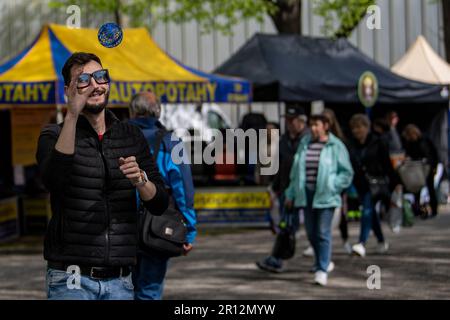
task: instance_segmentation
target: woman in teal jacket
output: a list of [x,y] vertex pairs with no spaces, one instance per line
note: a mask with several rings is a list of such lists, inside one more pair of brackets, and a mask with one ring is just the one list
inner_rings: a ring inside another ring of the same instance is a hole
[[296,153],[290,175],[290,185],[285,192],[287,208],[295,207],[304,208],[305,216],[305,225],[308,238],[315,252],[315,283],[326,286],[328,274],[333,268],[331,261],[331,225],[335,208],[341,206],[341,194],[343,190],[350,186],[353,176],[353,171],[347,150],[343,143],[335,136],[328,132],[329,128],[328,118],[322,115],[312,115],[311,120],[311,134],[303,138]]

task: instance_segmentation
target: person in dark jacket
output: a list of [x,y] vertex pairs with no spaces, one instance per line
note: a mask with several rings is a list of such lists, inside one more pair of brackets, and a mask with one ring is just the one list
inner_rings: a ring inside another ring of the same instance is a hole
[[[307,124],[307,117],[302,107],[294,106],[288,106],[286,109],[286,113],[285,117],[286,121],[286,127],[287,131],[281,136],[279,143],[279,169],[271,186],[272,191],[278,196],[278,199],[280,211],[280,217],[284,214],[284,210],[285,197],[284,193],[289,185],[290,179],[290,173],[296,152],[301,140],[309,131]],[[283,261],[281,258],[270,255],[255,264],[262,270],[272,272],[283,272]],[[299,224],[297,220],[295,224]]]
[[68,108],[63,124],[44,128],[39,138],[36,158],[46,187],[50,193],[52,213],[44,242],[44,257],[47,261],[47,293],[49,299],[103,300],[134,299],[131,268],[137,262],[137,214],[136,189],[149,212],[160,215],[168,208],[168,197],[160,174],[150,154],[148,144],[139,128],[120,121],[107,109],[110,79],[107,70],[103,69],[100,59],[92,53],[74,53],[68,58],[62,69]]
[[377,137],[385,141],[383,142],[389,145],[389,143],[391,136],[391,128],[389,124],[385,118],[376,118],[373,122],[373,129],[372,133]]
[[[161,113],[161,106],[154,93],[150,92],[141,92],[133,97],[130,104],[131,118],[129,122],[139,127],[150,145],[150,149],[156,158],[157,165],[162,175],[165,184],[170,191],[176,208],[184,215],[187,232],[186,241],[184,245],[184,254],[186,255],[192,250],[194,241],[197,233],[196,226],[196,214],[194,208],[194,189],[190,165],[185,163],[177,164],[172,160],[172,152],[178,143],[183,143],[180,139],[172,140],[172,133],[166,130],[162,123],[158,120]],[[161,300],[164,287],[164,279],[168,268],[169,258],[156,252],[142,252],[138,253],[138,264],[134,275],[135,281],[135,298],[138,300]],[[163,134],[157,156],[155,154],[155,145],[151,145],[156,142],[158,134]]]
[[[412,160],[425,160],[430,166],[430,171],[427,177],[427,187],[430,198],[430,204],[432,211],[432,217],[436,216],[438,204],[437,202],[436,191],[434,187],[434,178],[439,160],[437,151],[432,141],[427,137],[423,136],[419,128],[413,124],[409,124],[404,129],[402,135],[405,140],[404,144],[406,157]],[[420,200],[420,195],[416,195],[416,199]]]
[[388,141],[390,154],[402,153],[403,149],[402,142],[399,134],[397,130],[397,127],[400,120],[398,115],[397,112],[393,111],[389,111],[385,116],[385,118],[389,126],[388,137],[389,137]]
[[[370,131],[371,124],[369,118],[363,114],[355,114],[350,121],[350,127],[353,137],[349,145],[350,156],[355,173],[353,183],[358,193],[361,202],[363,206],[359,243],[352,247],[353,252],[361,256],[365,256],[366,252],[365,245],[372,229],[377,239],[379,244],[377,249],[379,253],[385,253],[389,246],[384,237],[379,216],[375,209],[376,202],[388,198],[391,191],[396,187],[398,188],[398,178],[391,164],[389,154],[389,147],[384,140],[379,138]],[[378,182],[380,189],[385,189],[385,193],[375,194],[374,195],[370,180],[374,184],[375,178]]]
[[[278,133],[280,128],[278,123],[274,122],[268,122],[266,126],[265,130],[267,130],[267,141],[265,153],[269,157],[276,154],[278,149],[279,145]],[[266,186],[271,185],[276,175],[263,175],[264,168],[270,167],[273,163],[263,164],[259,160],[255,166],[255,181],[257,185]],[[275,132],[278,134],[275,136]]]
[[[404,160],[404,156],[405,156],[402,143],[393,143],[398,146],[392,149],[393,136],[393,132],[386,117],[378,117],[373,122],[373,129],[372,133],[378,138],[382,140],[385,144],[389,146],[389,150],[391,163],[395,170],[401,164]],[[398,147],[400,144],[400,150]]]
[[[285,121],[286,119],[286,132],[281,137],[279,143],[279,170],[274,179],[272,186],[272,190],[284,198],[283,194],[289,185],[289,176],[294,157],[298,146],[301,140],[309,131],[307,123],[308,119],[304,111],[301,107],[291,106],[286,109]],[[284,203],[284,199],[282,199],[280,203]]]

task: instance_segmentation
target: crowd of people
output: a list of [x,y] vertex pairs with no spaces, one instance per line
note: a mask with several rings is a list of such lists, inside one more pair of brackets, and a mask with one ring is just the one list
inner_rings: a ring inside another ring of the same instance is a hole
[[[44,257],[47,261],[47,295],[49,299],[161,299],[170,258],[179,255],[187,255],[193,248],[197,232],[191,167],[187,164],[175,164],[171,151],[180,141],[173,141],[160,121],[161,106],[153,92],[138,93],[130,100],[131,120],[121,121],[107,108],[110,78],[99,57],[90,53],[73,53],[66,62],[62,70],[68,107],[63,123],[50,125],[43,129],[39,138],[36,158],[44,185],[50,193],[52,216],[48,226],[44,244]],[[287,216],[293,233],[300,229],[300,212],[303,217],[309,246],[304,253],[315,256],[313,268],[315,284],[326,285],[329,273],[335,268],[332,259],[332,226],[335,215],[341,216],[339,226],[345,250],[363,257],[366,253],[366,244],[372,230],[378,242],[378,252],[385,253],[390,249],[382,230],[379,213],[392,205],[391,194],[409,191],[392,159],[403,152],[406,159],[421,162],[427,169],[422,185],[428,188],[431,218],[437,214],[437,200],[433,178],[439,159],[433,145],[413,123],[406,126],[401,138],[397,131],[398,117],[393,111],[382,119],[376,119],[373,124],[365,114],[354,114],[349,123],[351,137],[346,137],[333,111],[328,109],[308,116],[301,107],[288,106],[285,113],[286,131],[277,143],[269,134],[268,155],[279,153],[279,171],[273,176],[258,176],[258,165],[256,182],[270,186],[270,193],[279,216],[272,219],[272,230],[279,235]],[[346,217],[350,199],[355,190],[362,208],[361,226],[358,243],[350,244]],[[285,254],[280,255],[280,241],[273,253],[256,264],[265,271],[282,272]],[[419,190],[415,189],[417,208],[423,208]],[[272,122],[267,124],[267,129],[278,130],[280,125]],[[148,237],[156,240],[148,247]]]
[[[348,124],[350,136],[346,137],[332,109],[325,109],[318,114],[312,114],[309,119],[302,108],[298,106],[288,106],[286,112],[286,132],[279,140],[280,170],[270,181],[269,190],[279,212],[278,217],[272,215],[272,231],[280,236],[279,221],[285,222],[287,216],[294,215],[292,232],[299,232],[299,221],[303,220],[309,245],[303,253],[304,256],[314,256],[315,260],[312,270],[315,283],[323,286],[327,284],[328,274],[336,267],[332,261],[332,233],[333,217],[339,217],[339,228],[345,252],[363,257],[367,254],[366,245],[372,230],[377,242],[377,252],[383,254],[389,251],[389,244],[384,236],[381,220],[382,216],[387,219],[393,204],[393,195],[411,193],[415,201],[411,204],[415,214],[424,218],[437,216],[437,201],[434,177],[439,160],[436,149],[431,141],[413,124],[409,124],[404,127],[401,137],[397,130],[399,119],[397,113],[392,111],[372,122],[366,114],[354,114]],[[347,214],[350,194],[356,192],[361,213],[359,239],[354,245],[350,244],[349,240]],[[256,263],[261,270],[277,273],[284,271],[283,258],[280,253],[278,238],[271,254]],[[421,184],[419,190],[411,187],[403,180],[402,172],[413,176],[417,170],[398,170],[402,165],[407,166],[412,162],[421,164],[415,168],[425,172],[426,178]],[[424,188],[428,190],[429,200],[424,202],[421,195]]]

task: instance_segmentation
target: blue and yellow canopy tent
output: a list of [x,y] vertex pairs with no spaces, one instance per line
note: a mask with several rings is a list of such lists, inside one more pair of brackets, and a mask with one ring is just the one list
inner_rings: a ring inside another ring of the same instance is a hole
[[40,33],[33,43],[15,57],[0,65],[0,106],[24,104],[39,105],[64,104],[64,85],[61,72],[64,63],[71,53],[79,51],[92,52],[98,55],[101,59],[104,67],[108,69],[112,80],[110,90],[110,103],[120,105],[126,105],[133,94],[142,91],[152,90],[160,99],[162,103],[233,102],[249,102],[251,98],[251,86],[249,82],[239,78],[208,74],[188,67],[172,58],[157,46],[145,28],[124,29],[122,44],[114,48],[105,48],[98,41],[96,29],[71,29],[61,25],[50,24],[43,27]]
[[[0,129],[0,146],[11,145],[11,164],[27,166],[35,163],[35,150],[41,126],[49,121],[55,114],[56,109],[65,105],[64,86],[61,70],[67,58],[74,52],[82,51],[95,53],[101,58],[104,68],[108,68],[111,78],[109,102],[111,106],[127,106],[134,93],[152,90],[163,103],[197,103],[206,102],[229,103],[246,103],[251,101],[251,86],[248,81],[240,78],[208,74],[188,67],[172,58],[157,46],[145,28],[123,29],[123,41],[115,48],[105,48],[99,43],[96,29],[70,29],[62,25],[49,24],[44,26],[35,40],[17,56],[0,65],[0,110],[8,110],[12,112],[0,112],[0,123],[11,123],[11,127]],[[6,153],[0,163],[10,163]]]

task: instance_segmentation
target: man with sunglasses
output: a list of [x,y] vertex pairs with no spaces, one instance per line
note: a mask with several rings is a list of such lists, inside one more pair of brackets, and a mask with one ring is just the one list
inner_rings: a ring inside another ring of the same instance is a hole
[[47,280],[47,294],[49,299],[83,299],[92,300],[123,299],[132,300],[134,296],[130,269],[136,262],[137,233],[136,190],[149,212],[162,215],[168,205],[168,198],[161,176],[150,154],[147,142],[138,127],[120,121],[107,109],[110,79],[107,70],[103,69],[100,59],[92,53],[73,53],[63,67],[64,88],[67,99],[67,112],[63,124],[46,126],[41,133],[38,144],[37,159],[45,185],[50,192],[51,204],[53,214],[48,227],[44,245],[44,258],[48,261]]

